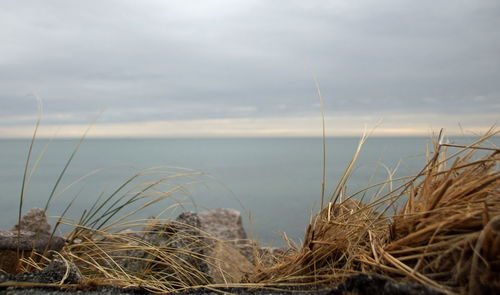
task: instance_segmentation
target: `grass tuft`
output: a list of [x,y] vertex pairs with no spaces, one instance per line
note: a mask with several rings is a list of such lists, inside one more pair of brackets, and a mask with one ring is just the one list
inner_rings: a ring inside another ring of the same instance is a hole
[[[492,130],[476,142],[468,146],[443,144],[441,140],[436,141],[433,154],[421,172],[379,199],[367,204],[349,198],[340,202],[331,202],[316,215],[307,229],[302,247],[273,266],[262,270],[253,277],[254,281],[268,284],[291,283],[314,284],[322,283],[335,285],[351,274],[369,272],[381,274],[398,280],[415,281],[447,294],[472,294],[478,291],[489,292],[500,289],[500,173],[498,168],[500,149],[480,145],[500,132]],[[384,214],[399,199],[407,199],[398,214]],[[445,147],[459,148],[456,152],[447,156]],[[340,199],[338,186],[332,200]],[[478,151],[489,152],[482,156],[477,156]],[[349,167],[344,176],[349,176]]]

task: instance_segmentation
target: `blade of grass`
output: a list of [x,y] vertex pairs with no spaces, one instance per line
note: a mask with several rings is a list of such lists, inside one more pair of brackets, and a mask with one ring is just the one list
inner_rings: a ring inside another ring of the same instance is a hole
[[[90,225],[94,225],[96,224],[105,217],[108,216],[96,229],[100,229],[105,224],[115,215],[124,208],[129,205],[137,201],[146,192],[157,185],[166,181],[174,177],[179,177],[193,175],[191,174],[178,174],[180,175],[169,176],[162,178],[159,180],[152,183],[147,186],[142,190],[138,192],[131,197],[123,204],[115,208],[114,206],[118,203],[115,201],[114,205],[105,212],[94,222]],[[127,195],[125,195],[120,198],[116,201],[120,200]]]
[[42,151],[37,158],[30,172],[29,176],[27,180],[26,185],[29,186],[29,184],[33,175],[37,169],[41,161],[41,160],[46,153],[49,147],[53,140],[53,138],[51,138],[49,142],[45,145]]
[[43,107],[42,102],[40,98],[37,94],[34,94],[35,98],[37,101],[37,105],[38,111],[37,120],[35,124],[35,128],[31,140],[25,164],[23,175],[21,190],[19,201],[18,216],[18,223],[19,225],[18,230],[17,253],[17,257],[19,257],[20,238],[21,224],[22,210],[25,196],[26,184],[28,173],[28,169],[37,133],[41,120],[43,112]]
[[367,139],[382,122],[377,123],[369,132],[366,131],[366,127],[362,135],[355,152],[344,172],[340,180],[330,198],[330,202],[335,204],[341,196],[342,191],[351,175],[362,148]]
[[324,99],[322,95],[321,90],[318,79],[314,73],[312,73],[316,88],[317,94],[320,100],[321,115],[322,121],[322,154],[323,158],[322,173],[321,196],[321,205],[320,210],[322,210],[324,206],[324,202],[326,182],[326,164],[327,166],[326,160],[327,162],[326,155],[326,141],[325,118],[325,110]]
[[[87,216],[84,221],[80,224],[83,226],[87,226],[90,221],[94,218],[101,209],[109,202],[123,189],[130,183],[141,175],[142,174],[138,173],[129,178],[122,184],[109,196],[92,212],[89,210]],[[98,204],[100,197],[94,204],[94,205]],[[94,206],[91,207],[94,208]]]
[[44,207],[44,211],[47,211],[58,187],[69,166],[80,147],[87,135],[90,130],[94,124],[98,117],[89,125],[80,139],[78,143],[72,152],[56,181],[48,198]]

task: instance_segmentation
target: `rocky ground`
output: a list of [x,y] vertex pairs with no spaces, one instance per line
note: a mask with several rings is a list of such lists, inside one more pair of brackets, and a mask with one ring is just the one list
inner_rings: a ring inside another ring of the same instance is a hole
[[[307,287],[303,288],[291,287],[284,287],[279,291],[275,289],[267,288],[225,288],[221,289],[217,292],[207,289],[195,289],[190,291],[170,294],[175,295],[199,295],[232,294],[273,295],[298,294],[323,295],[370,295],[374,294],[387,295],[441,295],[442,293],[433,290],[419,284],[411,283],[402,283],[377,275],[360,274],[351,276],[342,284],[335,288],[321,288]],[[52,282],[53,278],[47,278],[48,272],[39,272],[14,276],[4,274],[0,274],[0,295],[13,295],[36,294],[55,295],[86,294],[90,295],[97,294],[138,295],[145,295],[154,294],[140,289],[123,289],[115,287],[96,287],[92,289],[66,289],[22,286],[14,287],[4,285],[14,282],[33,282],[37,283],[45,280]]]

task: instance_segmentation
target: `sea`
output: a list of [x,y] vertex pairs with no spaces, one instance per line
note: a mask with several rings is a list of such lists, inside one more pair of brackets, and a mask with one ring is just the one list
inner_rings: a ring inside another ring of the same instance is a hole
[[[127,221],[152,217],[174,218],[183,211],[198,211],[217,208],[233,208],[242,212],[244,225],[249,236],[269,246],[282,246],[284,236],[300,244],[311,216],[320,208],[324,163],[326,168],[325,203],[329,198],[357,150],[359,138],[347,138],[327,138],[326,143],[326,163],[323,156],[323,138],[253,138],[127,139],[85,139],[79,146],[79,139],[36,139],[29,160],[22,205],[23,212],[35,207],[44,208],[50,195],[54,191],[47,212],[53,225],[64,212],[66,223],[76,222],[90,210],[98,208],[107,198],[112,197],[102,208],[100,212],[112,205],[119,206],[134,196],[144,197],[107,216],[110,223],[117,220]],[[428,151],[432,149],[432,139],[424,137],[368,138],[361,151],[343,191],[344,196],[351,195],[372,184],[392,178],[393,183],[355,195],[366,201],[377,197],[398,184],[397,178],[416,174],[423,168]],[[11,229],[18,217],[23,176],[31,139],[0,139],[0,229]],[[470,136],[447,139],[452,143],[468,145],[476,139]],[[70,225],[58,227],[58,234],[70,230]],[[148,202],[153,202],[149,207],[139,209]],[[492,141],[498,145],[500,141],[497,136]]]

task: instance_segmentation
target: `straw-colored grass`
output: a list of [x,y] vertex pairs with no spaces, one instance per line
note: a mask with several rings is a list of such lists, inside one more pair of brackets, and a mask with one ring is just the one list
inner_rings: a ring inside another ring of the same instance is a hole
[[[215,285],[208,271],[209,267],[230,280],[233,274],[227,273],[220,265],[228,262],[213,256],[212,248],[225,243],[191,225],[171,220],[147,219],[129,221],[101,230],[75,225],[75,229],[67,235],[69,239],[68,244],[59,252],[34,253],[29,257],[21,259],[20,272],[34,271],[41,270],[50,263],[49,255],[62,260],[69,265],[74,263],[81,273],[83,280],[78,288],[84,288],[88,286],[112,286],[141,288],[151,292],[160,294],[200,287],[210,287],[215,288],[230,284]],[[62,287],[70,287],[62,279],[58,286]],[[46,284],[50,286],[55,284]]]
[[[141,171],[131,176],[108,194],[102,193],[89,208],[85,209],[76,221],[65,216],[79,195],[70,200],[58,219],[52,231],[53,236],[62,224],[73,229],[64,235],[68,242],[60,252],[46,251],[39,253],[32,251],[27,257],[17,250],[17,273],[41,270],[55,257],[63,260],[68,266],[72,264],[76,265],[83,275],[82,285],[109,285],[125,287],[139,287],[157,293],[167,293],[197,286],[207,286],[212,282],[206,270],[209,265],[222,277],[230,279],[232,276],[219,267],[222,262],[219,258],[211,257],[210,249],[222,242],[195,227],[170,220],[163,220],[162,224],[158,219],[146,220],[133,220],[134,216],[147,208],[161,204],[165,205],[165,200],[170,200],[170,205],[163,210],[160,215],[167,213],[181,207],[185,200],[192,201],[187,186],[201,181],[198,177],[206,174],[193,170],[175,167],[156,167]],[[47,198],[44,207],[45,212],[55,200],[81,181],[99,171],[93,171],[77,179],[64,188],[59,188],[68,169],[85,138],[90,126],[78,142],[55,181],[50,194]],[[46,146],[30,169],[32,155],[42,112],[39,99],[39,112],[34,131],[27,154],[19,201],[18,220],[20,220],[25,198],[25,190],[48,146]],[[1,284],[7,286],[51,286],[55,284],[9,282]],[[65,287],[64,278],[56,286]],[[151,236],[161,240],[152,242]]]
[[[206,273],[202,272],[197,264],[205,263],[206,257],[202,254],[209,244],[197,236],[183,234],[170,240],[166,239],[163,245],[154,244],[143,237],[152,233],[147,231],[138,231],[132,234],[126,232],[120,233],[96,232],[89,230],[90,236],[80,235],[77,242],[70,245],[64,249],[63,255],[74,262],[82,272],[87,280],[125,287],[142,287],[153,292],[163,293],[181,289],[191,286],[209,284],[209,279]],[[173,244],[182,238],[185,248],[178,248]]]
[[[460,150],[446,157],[446,144],[436,143],[433,154],[422,172],[380,199],[368,204],[349,199],[338,203],[330,203],[314,217],[307,230],[302,248],[272,267],[260,271],[253,279],[262,283],[317,283],[337,284],[347,275],[360,272],[370,272],[382,274],[400,280],[415,281],[445,293],[473,294],[479,291],[489,292],[500,290],[500,177],[498,166],[500,150],[496,148],[484,148],[479,145],[499,132],[491,132],[471,146],[454,146]],[[398,214],[389,215],[376,212],[385,201],[391,208],[397,199],[406,198],[405,204]],[[481,157],[476,156],[478,149],[489,153]]]

